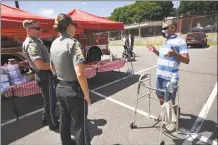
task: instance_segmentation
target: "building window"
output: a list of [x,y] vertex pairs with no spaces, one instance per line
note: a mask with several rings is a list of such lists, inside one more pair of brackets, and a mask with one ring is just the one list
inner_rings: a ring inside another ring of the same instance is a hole
[[200,27],[201,25],[201,23],[199,21],[197,24],[197,27]]

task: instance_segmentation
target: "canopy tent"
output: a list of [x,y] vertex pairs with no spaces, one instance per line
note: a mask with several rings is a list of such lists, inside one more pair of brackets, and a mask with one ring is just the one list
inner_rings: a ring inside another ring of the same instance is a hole
[[[42,28],[42,33],[41,37],[44,38],[51,39],[49,38],[57,36],[57,33],[53,31],[52,26],[53,28],[54,20],[55,19],[39,16],[26,11],[2,4],[1,5],[1,32],[2,36],[8,36],[15,37],[20,40],[24,40],[26,36],[26,33],[22,25],[23,20],[28,19],[32,19],[38,21]],[[123,30],[124,26],[122,22],[118,22],[109,20],[103,17],[100,17],[80,10],[75,9],[68,13],[73,19],[77,25],[76,33],[84,33],[85,29],[88,33],[88,31],[92,32],[116,30]]]
[[[45,27],[46,25],[47,27],[47,28],[53,25],[54,21],[54,19],[45,17],[43,17],[27,12],[20,9],[15,8],[8,6],[4,4],[1,4],[1,20],[3,21],[2,26],[2,28],[11,28],[15,29],[18,28],[22,28],[22,24],[23,20],[28,19],[33,19],[37,21]],[[20,25],[13,25],[14,22]],[[9,25],[4,25],[7,24]],[[12,21],[13,23],[11,23]]]
[[82,28],[88,30],[108,30],[106,31],[113,30],[123,30],[124,28],[124,24],[122,22],[118,22],[106,19],[106,18],[98,16],[85,12],[84,12],[80,10],[75,9],[70,12],[66,14],[70,16],[72,16],[71,17],[77,25],[77,28]]
[[43,17],[27,12],[20,9],[15,8],[8,6],[4,4],[1,4],[1,30],[2,36],[12,36],[17,38],[21,40],[25,39],[26,35],[26,33],[23,27],[22,22],[26,19],[31,19],[35,20],[39,22],[42,28],[42,37],[43,35],[48,36],[54,36],[58,34],[51,29],[53,25],[54,21],[54,19],[45,17]]

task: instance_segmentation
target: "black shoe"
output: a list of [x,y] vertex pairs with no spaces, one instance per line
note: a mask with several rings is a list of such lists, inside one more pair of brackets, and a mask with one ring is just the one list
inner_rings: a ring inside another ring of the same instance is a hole
[[54,117],[57,122],[59,121],[57,120],[61,119],[57,116]]
[[59,123],[58,121],[55,125],[51,124],[49,125],[49,129],[53,131],[58,129],[59,127]]
[[46,119],[42,119],[41,121],[41,125],[44,126],[48,125],[48,124]]
[[76,145],[76,141],[72,139],[71,145]]

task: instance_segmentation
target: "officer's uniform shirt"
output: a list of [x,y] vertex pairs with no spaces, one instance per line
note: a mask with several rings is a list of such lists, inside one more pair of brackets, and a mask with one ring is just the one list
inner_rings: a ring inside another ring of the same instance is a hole
[[40,39],[34,38],[27,36],[27,37],[23,43],[22,49],[26,56],[26,58],[30,65],[36,73],[36,80],[38,79],[39,81],[42,80],[48,79],[48,76],[43,76],[46,75],[47,75],[47,73],[39,70],[34,64],[33,61],[39,58],[42,59],[44,63],[50,63],[50,56],[48,50],[48,49],[43,43]]
[[43,60],[43,62],[48,63],[50,63],[50,57],[47,47],[43,44],[41,40],[27,36],[27,37],[24,42],[22,47],[23,51],[26,55],[27,56],[27,60],[30,64],[30,65],[34,70],[38,70],[34,64],[33,61],[39,58]]
[[85,61],[85,58],[81,49],[81,45],[76,39],[72,38],[67,34],[65,33],[66,34],[61,34],[59,37],[54,40],[51,46],[50,52],[51,56],[51,65],[55,66],[56,70],[57,77],[59,80],[68,81],[76,81],[77,79],[75,71],[74,66]]

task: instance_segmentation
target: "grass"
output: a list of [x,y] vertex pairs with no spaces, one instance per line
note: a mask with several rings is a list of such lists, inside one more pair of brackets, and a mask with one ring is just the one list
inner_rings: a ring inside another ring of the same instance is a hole
[[208,42],[208,45],[211,46],[217,46],[218,45],[217,42]]
[[[217,42],[208,42],[208,45],[211,46],[217,46],[218,45]],[[111,46],[122,46],[122,44],[109,44],[109,48]],[[147,44],[134,44],[134,46],[147,46]],[[161,46],[161,44],[153,44],[156,46]]]
[[[109,44],[109,48],[111,46],[124,46],[121,44]],[[147,46],[147,42],[146,44],[134,44],[134,46]],[[160,46],[162,44],[153,44],[156,46]]]

